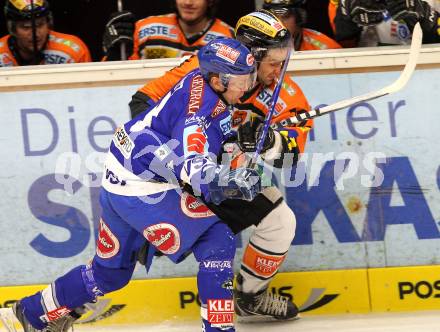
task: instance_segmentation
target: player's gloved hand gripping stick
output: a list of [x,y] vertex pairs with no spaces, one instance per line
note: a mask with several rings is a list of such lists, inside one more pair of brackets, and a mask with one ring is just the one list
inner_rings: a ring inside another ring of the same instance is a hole
[[268,112],[264,121],[264,125],[261,134],[258,138],[258,140],[255,152],[248,168],[255,168],[256,163],[258,158],[262,151],[266,137],[267,136],[272,119],[275,112],[275,108],[279,95],[290,58],[291,52],[291,48],[289,48],[287,54],[286,59],[283,64],[279,79],[275,88],[271,99],[269,112]]

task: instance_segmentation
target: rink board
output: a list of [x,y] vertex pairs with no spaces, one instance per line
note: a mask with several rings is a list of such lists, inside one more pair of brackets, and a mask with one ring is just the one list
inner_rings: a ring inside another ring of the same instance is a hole
[[373,310],[378,312],[391,311],[440,310],[440,266],[415,266],[413,267],[381,268],[368,270],[369,276],[369,283],[371,298],[371,303]]
[[[364,313],[370,312],[439,309],[440,285],[440,266],[421,266],[419,267],[409,267],[345,270],[279,273],[271,285],[272,291],[287,296],[291,296],[299,307],[302,315],[319,314]],[[97,303],[91,313],[82,318],[82,323],[117,324],[139,324],[169,321],[191,321],[199,318],[199,309],[195,277],[184,278],[145,280],[134,280],[124,289],[106,296]],[[21,297],[36,292],[45,286],[16,286],[0,288],[0,306],[8,306]]]

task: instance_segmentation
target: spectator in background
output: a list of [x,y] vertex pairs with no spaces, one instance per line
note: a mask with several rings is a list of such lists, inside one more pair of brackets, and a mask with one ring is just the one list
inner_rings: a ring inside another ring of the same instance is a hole
[[0,67],[32,65],[70,63],[87,62],[91,61],[90,53],[86,45],[76,36],[60,33],[52,30],[53,20],[48,1],[46,0],[34,0],[33,2],[28,0],[7,0],[4,9],[9,34],[0,39]]
[[416,23],[420,22],[424,34],[423,43],[433,43],[440,42],[440,2],[435,0],[424,1],[420,0],[341,0],[338,5],[338,0],[332,0],[329,5],[329,13],[333,13],[333,17],[336,39],[345,47],[392,45],[402,45],[409,44],[411,40],[411,33]]
[[199,49],[210,41],[218,37],[233,37],[233,29],[228,25],[215,17],[215,11],[218,0],[175,0],[175,12],[167,15],[151,16],[136,22],[132,13],[126,11],[114,14],[106,26],[103,41],[103,45],[106,60],[121,60],[120,48],[122,43],[126,44],[127,53],[132,55],[128,58],[133,60],[142,59],[181,57],[188,54],[193,54]]
[[288,28],[294,39],[294,49],[298,51],[313,50],[333,49],[342,48],[338,43],[327,36],[317,31],[304,27],[307,18],[307,14],[304,6],[306,0],[264,0],[263,9],[269,10],[280,18],[284,25]]

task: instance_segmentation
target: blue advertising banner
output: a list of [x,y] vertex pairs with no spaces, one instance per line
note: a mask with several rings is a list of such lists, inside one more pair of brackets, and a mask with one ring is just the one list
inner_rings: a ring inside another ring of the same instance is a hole
[[[284,188],[287,200],[297,216],[297,233],[291,250],[281,270],[290,271],[431,264],[440,262],[440,234],[438,224],[440,220],[440,150],[437,145],[440,140],[440,117],[434,97],[439,89],[440,70],[421,70],[416,72],[408,86],[399,93],[316,119],[303,156],[294,173],[284,170],[279,175],[278,181]],[[47,283],[76,265],[85,263],[94,254],[94,240],[100,214],[98,200],[99,186],[104,158],[114,130],[129,118],[128,103],[137,86],[112,87],[1,93],[0,116],[3,129],[0,135],[3,157],[0,161],[3,198],[0,202],[1,219],[0,228],[0,285]],[[312,105],[327,104],[382,87],[395,79],[399,72],[352,74],[300,77],[296,79]],[[165,257],[157,258],[148,276],[142,266],[135,271],[135,278],[151,278],[194,275],[197,269],[192,257],[176,266]],[[238,239],[239,247],[247,240],[248,230]],[[240,247],[236,258],[238,264],[242,251]]]

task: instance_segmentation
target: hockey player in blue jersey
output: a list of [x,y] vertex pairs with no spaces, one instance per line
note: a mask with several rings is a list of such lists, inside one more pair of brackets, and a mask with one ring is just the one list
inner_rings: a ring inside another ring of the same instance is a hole
[[[207,332],[216,331],[235,331],[233,320],[234,311],[232,285],[233,275],[232,265],[235,252],[235,239],[230,228],[211,212],[203,201],[218,203],[226,199],[237,199],[252,200],[260,191],[260,179],[256,171],[244,168],[232,170],[226,165],[217,165],[217,156],[220,152],[222,144],[232,135],[230,107],[254,84],[255,78],[254,60],[248,49],[236,40],[224,38],[211,42],[198,52],[200,67],[189,73],[157,104],[116,130],[106,161],[100,199],[102,210],[96,253],[89,264],[76,267],[57,279],[42,291],[18,301],[12,309],[26,331],[65,331],[79,315],[73,309],[95,300],[100,296],[124,287],[130,281],[136,262],[136,255],[145,238],[150,242],[147,263],[148,267],[156,250],[166,255],[177,264],[192,252],[199,263],[197,282],[201,304],[202,330]],[[190,187],[191,193],[185,191],[184,187]]]

